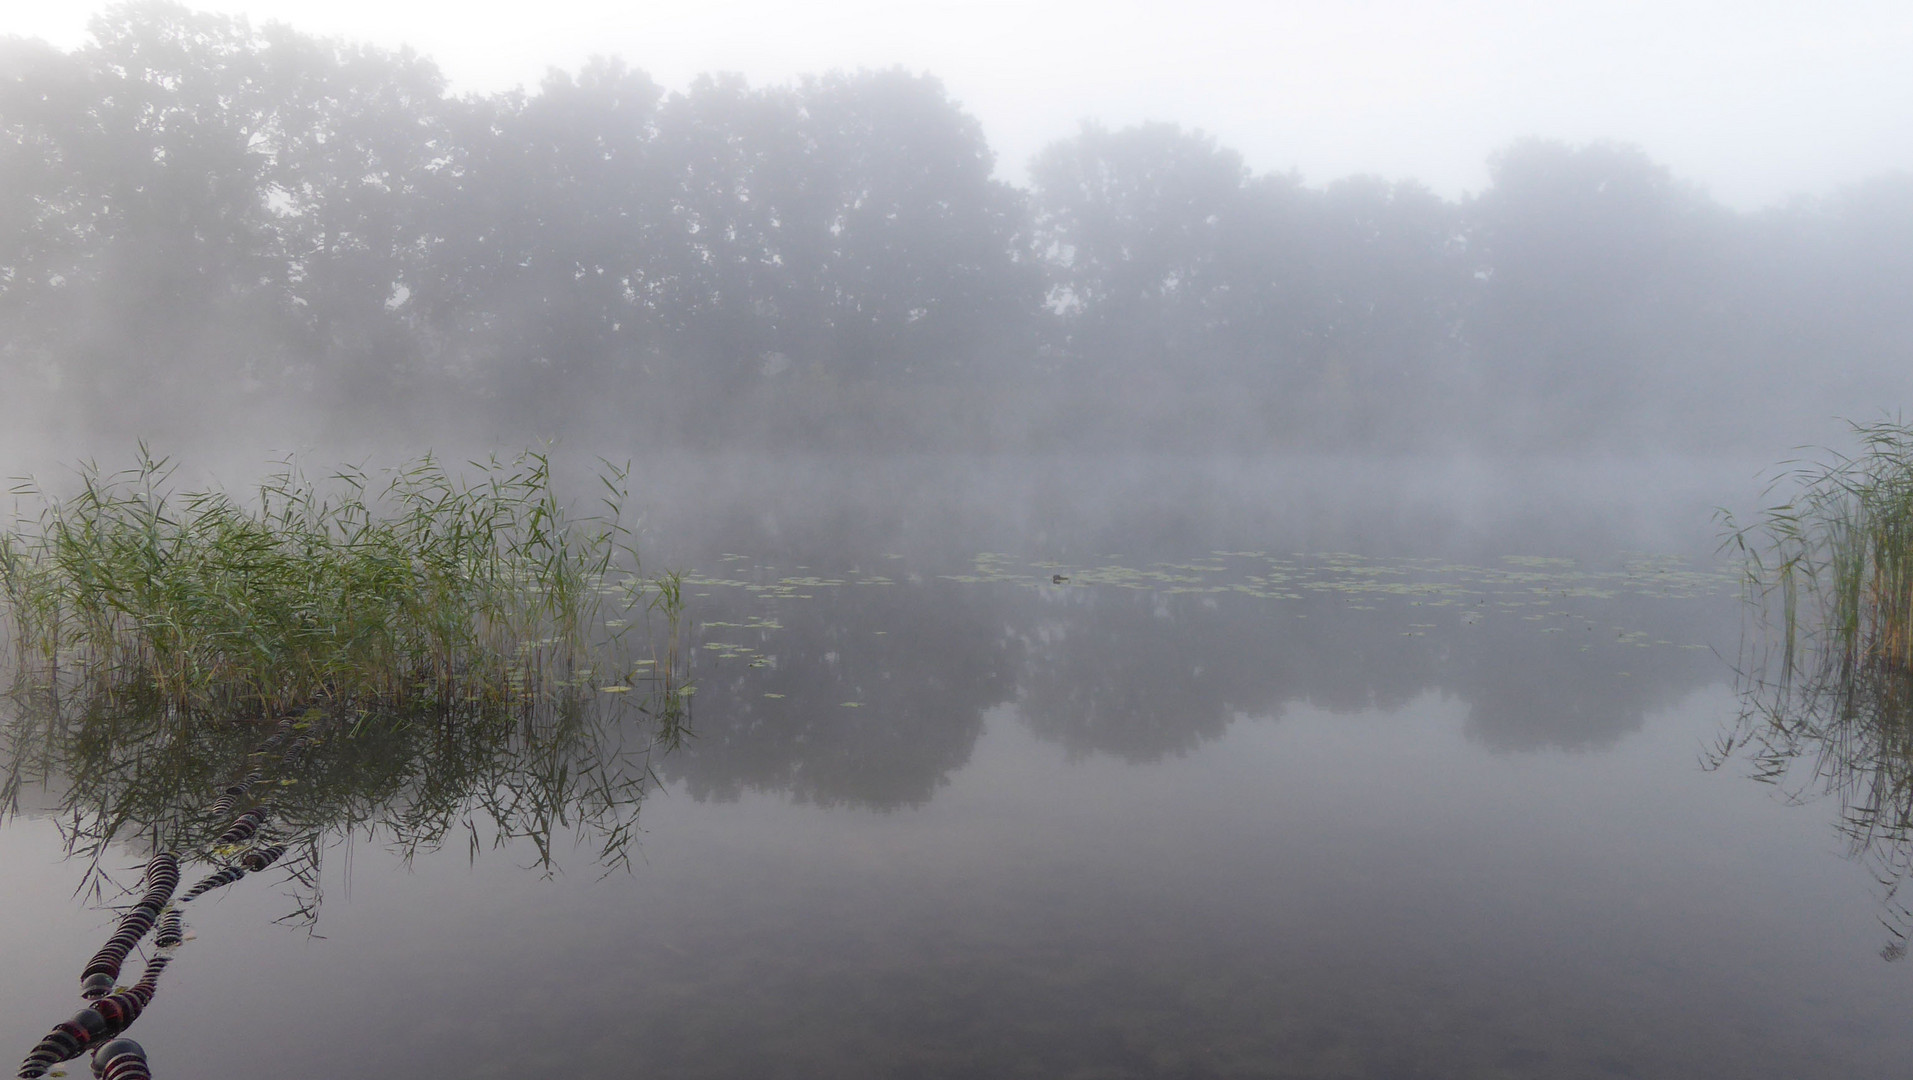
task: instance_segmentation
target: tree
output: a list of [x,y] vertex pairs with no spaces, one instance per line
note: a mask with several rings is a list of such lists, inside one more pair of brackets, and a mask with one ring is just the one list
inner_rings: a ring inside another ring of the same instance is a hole
[[[659,89],[649,77],[614,60],[596,59],[574,76],[554,70],[535,96],[508,94],[466,104],[452,115],[451,163],[433,209],[430,278],[419,291],[420,315],[441,329],[457,360],[475,371],[500,412],[543,426],[557,425],[569,412],[642,374],[644,350],[655,347],[671,266],[672,180],[656,153]],[[611,395],[608,405],[637,396],[631,392]]]
[[272,262],[270,221],[259,195],[265,161],[251,142],[262,108],[257,66],[242,22],[157,4],[113,9],[93,22],[94,43],[60,63],[43,53],[15,52],[26,64],[8,84],[6,155],[28,185],[18,192],[33,208],[15,283],[40,317],[9,325],[10,347],[31,349],[51,372],[72,409],[112,425],[136,410],[170,407],[196,413],[215,406],[241,407],[246,389],[283,372],[283,271]]
[[759,377],[767,357],[841,378],[898,377],[918,369],[958,367],[977,356],[995,328],[1014,323],[1031,308],[1036,279],[1016,258],[1022,208],[1015,192],[991,178],[992,158],[975,120],[962,112],[936,81],[894,70],[810,79],[793,86],[753,90],[736,79],[705,79],[665,104],[661,136],[674,167],[684,253],[668,304],[687,344],[731,386]]
[[1167,124],[1148,124],[1116,132],[1087,124],[1075,138],[1053,144],[1039,154],[1031,168],[1037,246],[1050,270],[1049,306],[1063,318],[1068,350],[1085,371],[1125,367],[1205,349],[1216,291],[1224,288],[1217,267],[1218,251],[1241,206],[1249,176],[1238,155],[1217,146],[1210,137]]
[[1622,436],[1616,424],[1646,418],[1662,375],[1682,364],[1695,348],[1717,284],[1719,210],[1697,191],[1680,184],[1636,148],[1600,143],[1579,147],[1528,139],[1498,153],[1491,165],[1491,186],[1468,208],[1471,246],[1485,289],[1472,325],[1489,380],[1504,399],[1548,406],[1531,414],[1548,436],[1582,442]]
[[401,406],[417,399],[441,371],[431,364],[430,330],[417,315],[446,242],[439,212],[451,194],[452,177],[464,167],[464,153],[453,141],[442,77],[433,65],[408,52],[390,52],[305,36],[274,24],[249,43],[257,58],[265,106],[249,136],[250,149],[267,163],[256,194],[270,211],[276,258],[283,263],[287,296],[297,328],[296,344],[311,382],[329,405]]

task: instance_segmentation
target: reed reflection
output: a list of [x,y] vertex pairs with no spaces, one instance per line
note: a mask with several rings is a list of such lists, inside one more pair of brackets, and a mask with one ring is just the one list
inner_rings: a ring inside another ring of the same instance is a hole
[[341,842],[374,843],[409,858],[460,845],[473,857],[499,847],[529,854],[532,869],[553,873],[568,839],[606,870],[628,867],[642,802],[654,786],[652,757],[681,742],[688,725],[688,702],[676,680],[663,673],[600,681],[576,672],[567,683],[516,702],[476,700],[390,711],[315,707],[281,715],[213,715],[177,707],[147,685],[109,686],[57,695],[46,688],[17,694],[2,726],[6,770],[0,792],[0,814],[46,816],[58,824],[69,851],[86,866],[80,889],[97,901],[112,901],[120,891],[112,878],[115,845],[204,856],[209,862],[231,861],[219,840],[238,812],[255,806],[270,809],[258,832],[290,850],[279,862],[296,904],[286,918],[309,921],[318,915],[321,858]]
[[[648,753],[682,738],[684,698],[667,675],[646,680],[648,693],[634,696],[629,679],[613,687],[593,684],[587,671],[542,680],[543,689],[508,702],[481,695],[417,700],[408,708],[361,708],[325,701],[298,712],[249,715],[198,710],[147,679],[34,683],[28,669],[14,689],[15,708],[0,730],[6,745],[4,785],[0,785],[0,826],[31,799],[57,822],[69,853],[84,863],[79,891],[92,902],[121,908],[115,932],[80,975],[81,1008],[30,1048],[17,1075],[36,1078],[91,1049],[97,1073],[121,1057],[112,1074],[147,1075],[144,1049],[121,1038],[160,990],[159,977],[206,913],[201,897],[276,869],[292,905],[277,921],[312,926],[320,916],[325,853],[353,842],[378,842],[406,857],[463,843],[475,860],[484,847],[531,851],[532,866],[548,874],[556,868],[557,840],[566,836],[595,847],[595,861],[608,869],[628,866],[640,809],[652,785]],[[137,882],[115,882],[113,872],[125,848],[153,852]],[[122,986],[122,965],[136,949],[145,952],[142,974]]]
[[[533,453],[450,471],[429,457],[388,472],[383,484],[352,468],[312,482],[289,460],[246,502],[221,491],[178,491],[170,464],[143,451],[133,468],[110,474],[82,468],[79,493],[61,500],[26,486],[43,504],[37,519],[0,532],[0,625],[17,659],[5,721],[0,825],[30,798],[52,811],[69,854],[82,860],[80,894],[120,908],[115,929],[79,975],[80,1007],[29,1048],[16,1075],[30,1080],[92,1050],[96,1075],[150,1076],[144,1048],[120,1037],[141,1017],[211,894],[276,868],[290,885],[292,909],[278,920],[312,925],[321,908],[324,854],[340,842],[379,841],[409,858],[463,838],[474,859],[483,846],[529,848],[534,866],[552,872],[556,839],[569,832],[608,867],[627,865],[640,805],[651,786],[647,751],[682,736],[684,695],[674,680],[680,599],[675,576],[645,584],[620,516],[623,470],[606,466],[604,513],[576,519],[554,492],[549,459]],[[663,664],[631,654],[631,624],[659,613],[668,625]],[[109,875],[125,848],[143,858],[136,899]],[[133,951],[146,951],[139,979],[120,982]]]
[[1830,797],[1838,806],[1837,826],[1851,857],[1862,863],[1881,888],[1881,921],[1891,938],[1880,954],[1891,962],[1905,957],[1913,930],[1913,907],[1899,894],[1913,871],[1913,672],[1876,658],[1850,664],[1830,663],[1799,677],[1770,680],[1749,677],[1742,683],[1742,710],[1737,723],[1710,752],[1711,768],[1744,761],[1753,779],[1777,787],[1789,801],[1806,802]]
[[[103,896],[102,857],[117,841],[235,871],[246,840],[287,845],[305,917],[316,910],[319,855],[333,839],[363,833],[410,856],[463,834],[472,848],[529,843],[538,866],[551,870],[554,833],[570,828],[597,841],[599,862],[622,865],[649,770],[627,741],[634,728],[668,744],[682,732],[683,697],[675,677],[680,599],[675,576],[645,582],[621,517],[626,470],[603,464],[600,509],[580,516],[557,490],[550,458],[536,451],[449,467],[431,455],[378,472],[348,466],[316,480],[287,458],[245,498],[220,490],[181,490],[173,463],[142,450],[132,467],[113,473],[82,466],[74,495],[59,499],[28,483],[16,492],[40,503],[39,513],[0,533],[0,623],[16,653],[2,810],[16,813],[27,788],[55,810],[71,851],[88,859],[87,890]],[[634,623],[665,622],[664,655],[639,659]]]

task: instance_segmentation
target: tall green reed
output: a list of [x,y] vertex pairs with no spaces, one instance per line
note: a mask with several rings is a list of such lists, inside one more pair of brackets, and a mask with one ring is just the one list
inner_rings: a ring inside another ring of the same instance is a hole
[[630,609],[644,590],[623,515],[627,471],[604,463],[597,512],[577,515],[556,493],[550,458],[534,452],[470,463],[456,474],[429,455],[380,474],[345,467],[316,482],[288,458],[244,501],[215,490],[176,491],[173,464],[142,449],[136,465],[116,473],[83,467],[77,493],[59,499],[28,483],[14,492],[39,504],[38,516],[0,535],[0,590],[25,676],[53,686],[70,677],[99,682],[147,681],[167,700],[186,708],[285,710],[319,700],[401,707],[420,700],[501,699],[534,691],[556,662],[575,661],[602,624],[607,603]]
[[1775,482],[1786,494],[1748,527],[1730,526],[1727,544],[1744,558],[1747,593],[1756,614],[1744,639],[1740,673],[1741,715],[1707,756],[1712,767],[1740,757],[1752,764],[1754,777],[1784,790],[1790,798],[1833,797],[1840,806],[1838,825],[1852,856],[1866,864],[1883,889],[1883,924],[1892,936],[1881,956],[1893,961],[1905,956],[1913,934],[1913,907],[1899,897],[1902,884],[1913,876],[1913,428],[1894,421],[1855,426],[1858,450],[1797,466]]
[[1728,517],[1728,544],[1743,556],[1749,593],[1767,615],[1772,644],[1779,644],[1782,679],[1798,674],[1804,665],[1849,672],[1872,662],[1913,671],[1913,428],[1896,421],[1853,425],[1860,449],[1796,467],[1781,476],[1774,490],[1789,488],[1782,501],[1766,509],[1754,524],[1741,528]]

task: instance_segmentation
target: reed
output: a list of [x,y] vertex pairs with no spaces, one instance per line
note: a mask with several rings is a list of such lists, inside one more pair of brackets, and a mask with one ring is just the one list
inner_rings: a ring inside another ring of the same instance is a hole
[[1839,805],[1838,825],[1852,856],[1866,864],[1883,889],[1883,924],[1892,936],[1881,955],[1890,961],[1904,957],[1913,938],[1913,908],[1899,894],[1913,872],[1913,427],[1884,422],[1855,426],[1859,449],[1852,455],[1831,455],[1783,473],[1775,488],[1787,493],[1745,529],[1730,525],[1728,544],[1742,554],[1752,612],[1739,669],[1741,715],[1706,757],[1713,768],[1739,757],[1753,765],[1753,776],[1800,800],[1831,796]]
[[244,502],[218,490],[177,491],[173,464],[142,449],[134,467],[111,474],[83,467],[76,494],[55,499],[31,483],[14,490],[39,508],[0,537],[0,595],[25,677],[34,685],[148,683],[163,700],[195,711],[276,713],[318,702],[401,709],[425,700],[503,699],[532,692],[557,662],[574,660],[603,625],[608,603],[627,612],[644,593],[630,536],[621,520],[627,472],[605,463],[598,512],[578,516],[556,495],[550,458],[535,452],[471,463],[455,474],[429,455],[378,475],[345,467],[315,483],[288,458]]
[[1834,455],[1784,473],[1776,488],[1790,488],[1784,500],[1769,507],[1753,525],[1740,529],[1729,520],[1729,543],[1744,557],[1750,595],[1758,602],[1781,650],[1781,678],[1790,678],[1809,664],[1822,673],[1852,672],[1875,663],[1902,672],[1913,671],[1913,428],[1896,421],[1854,426],[1860,449],[1853,455]]

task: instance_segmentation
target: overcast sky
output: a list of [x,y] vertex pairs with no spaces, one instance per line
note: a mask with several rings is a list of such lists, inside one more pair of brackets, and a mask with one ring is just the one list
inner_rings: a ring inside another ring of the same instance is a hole
[[[760,83],[828,69],[900,65],[935,74],[985,126],[1005,177],[1020,181],[1030,155],[1088,118],[1115,126],[1166,119],[1210,131],[1260,171],[1297,169],[1312,184],[1357,172],[1420,179],[1448,196],[1481,187],[1490,152],[1522,135],[1629,141],[1732,206],[1752,208],[1891,170],[1913,170],[1913,0],[1770,2],[1766,0],[1472,0],[1320,0],[1247,3],[1224,0],[944,0],[709,0],[663,3],[640,0],[550,0],[511,4],[469,0],[204,0],[191,6],[288,22],[302,30],[412,48],[436,60],[458,91],[488,91],[536,83],[549,66],[573,68],[593,53],[619,55],[675,90],[703,71],[734,71]],[[0,30],[77,46],[98,3],[0,0]]]

